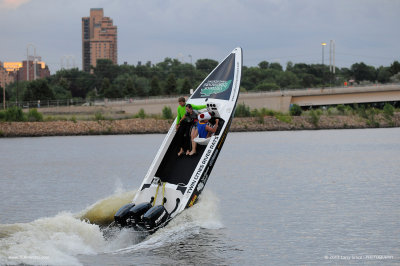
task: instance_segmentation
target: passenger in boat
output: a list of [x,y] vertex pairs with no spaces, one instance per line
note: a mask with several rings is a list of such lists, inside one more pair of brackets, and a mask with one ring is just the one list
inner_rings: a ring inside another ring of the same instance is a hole
[[[206,112],[198,115],[197,130],[198,134],[197,134],[199,138],[207,138],[217,131],[219,122],[218,118],[215,119],[215,124],[213,127],[208,123],[211,118],[210,112]],[[194,138],[192,138],[192,149],[188,155],[191,156],[195,155],[197,153],[196,148],[197,148],[197,144],[194,140]]]
[[179,106],[178,104],[177,111],[176,129],[177,130],[178,130],[180,123],[181,119],[182,119],[186,112],[186,102],[185,97],[179,97],[178,100]]
[[[206,108],[206,105],[198,105],[186,104],[185,108],[186,112],[183,117],[179,120],[179,122],[177,126],[178,142],[178,150],[179,148],[178,156],[180,156],[184,154],[188,155],[190,151],[191,135],[191,131],[197,121],[197,116],[198,112],[195,110]],[[178,117],[179,119],[179,114]]]
[[[176,126],[176,130],[178,130],[181,121],[187,112],[186,106],[186,102],[185,97],[179,97],[178,100],[179,105],[177,108],[177,115]],[[207,108],[207,105],[199,105],[189,104],[193,110],[199,110]]]

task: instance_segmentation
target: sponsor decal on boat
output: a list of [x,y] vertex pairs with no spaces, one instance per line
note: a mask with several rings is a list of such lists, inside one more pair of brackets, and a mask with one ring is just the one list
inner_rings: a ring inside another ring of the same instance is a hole
[[186,193],[191,194],[197,183],[197,182],[204,172],[203,170],[206,168],[206,164],[207,165],[212,153],[215,149],[219,139],[219,136],[215,136],[210,146],[205,155],[203,160],[202,160],[200,165],[191,183],[190,184],[188,189]]
[[166,214],[165,209],[162,214],[163,215],[159,215],[161,216],[154,222],[157,224],[161,221],[165,214],[165,212]]
[[206,174],[201,178],[197,187],[197,191],[200,193],[204,187],[206,182],[207,182],[209,175],[209,171],[210,173],[209,168],[210,168],[209,166],[205,172]]
[[232,82],[232,80],[225,81],[223,80],[210,80],[203,84],[203,87],[200,92],[201,92],[201,97],[208,97],[214,94],[218,94],[223,92],[227,90]]
[[194,195],[189,205],[189,207],[193,206],[194,203],[197,197],[197,195]]

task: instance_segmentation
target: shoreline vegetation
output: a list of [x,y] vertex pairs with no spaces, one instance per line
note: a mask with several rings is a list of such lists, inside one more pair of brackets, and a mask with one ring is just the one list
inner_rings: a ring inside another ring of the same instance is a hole
[[[4,111],[0,111],[0,137],[21,137],[54,136],[97,135],[140,134],[149,134],[153,133],[164,134],[168,131],[175,117],[170,107],[165,106],[159,114],[148,114],[142,109],[136,114],[132,115],[126,114],[122,111],[110,113],[103,110],[94,108],[91,112],[81,113],[42,113],[33,108],[26,112],[15,106]],[[387,103],[381,109],[365,105],[340,105],[333,107],[308,110],[303,110],[297,105],[292,106],[289,113],[281,113],[266,109],[251,109],[243,103],[239,103],[230,130],[232,132],[273,131],[304,130],[333,129],[350,129],[375,128],[400,127],[400,110]]]

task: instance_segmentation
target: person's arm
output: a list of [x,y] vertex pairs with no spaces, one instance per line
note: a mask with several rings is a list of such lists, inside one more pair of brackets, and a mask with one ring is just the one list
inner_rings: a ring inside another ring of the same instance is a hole
[[207,125],[206,127],[206,131],[210,132],[211,133],[215,133],[218,128],[219,120],[220,119],[216,119],[216,122],[214,127],[211,127]]
[[176,124],[176,128],[177,130],[179,126],[181,121],[182,121],[183,117],[181,111],[180,113],[180,109],[178,105],[177,112]]

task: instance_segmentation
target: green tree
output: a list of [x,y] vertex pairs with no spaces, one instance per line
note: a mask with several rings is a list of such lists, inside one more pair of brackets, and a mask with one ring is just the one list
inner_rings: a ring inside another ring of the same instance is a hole
[[152,70],[150,66],[148,65],[137,65],[135,69],[135,75],[137,75],[139,77],[143,77],[147,79],[151,78],[152,74]]
[[168,77],[166,82],[166,86],[165,90],[168,95],[173,95],[177,94],[177,84],[176,80],[175,75],[171,73]]
[[149,95],[154,96],[159,95],[161,94],[161,90],[158,77],[157,76],[153,76],[153,77],[150,83],[150,88]]
[[55,96],[53,90],[51,90],[48,83],[46,79],[40,79],[30,82],[28,85],[23,98],[25,101],[46,100],[51,100],[55,99]]
[[63,87],[64,86],[59,85],[55,85],[53,88],[53,89],[55,96],[56,99],[71,99],[72,97],[71,91],[68,90]]
[[400,72],[400,63],[398,61],[394,61],[391,65],[390,68],[390,72],[391,70],[392,75],[394,75]]
[[131,75],[127,73],[122,73],[115,79],[112,85],[114,92],[113,91],[114,98],[119,97],[117,98],[126,96],[131,97],[136,95],[135,90],[134,81]]
[[351,70],[348,68],[341,68],[339,72],[339,75],[344,79],[342,80],[347,81],[353,78],[353,74]]
[[270,64],[266,61],[262,61],[258,64],[259,68],[264,69],[268,69],[269,65]]
[[185,77],[183,81],[183,82],[180,92],[182,94],[189,94],[192,87],[191,83],[188,77]]
[[105,92],[109,90],[111,86],[111,83],[109,79],[107,78],[103,78],[99,92],[100,95],[105,96]]
[[147,79],[143,77],[138,77],[135,81],[135,87],[137,92],[137,96],[142,97],[148,96],[149,86],[149,84],[148,79]]
[[196,61],[195,66],[196,64],[196,69],[202,71],[209,73],[210,72],[218,65],[218,62],[214,60],[210,59],[200,59]]
[[353,73],[354,77],[358,83],[365,80],[368,81],[372,81],[372,82],[376,80],[376,72],[375,68],[371,66],[367,66],[365,63],[361,62],[362,63],[356,63],[351,66],[351,70]]
[[137,95],[137,92],[135,87],[134,80],[131,76],[129,76],[126,81],[124,89],[124,93],[127,97],[128,96],[132,97]]
[[244,67],[242,70],[242,79],[241,83],[243,87],[247,88],[249,90],[254,90],[255,87],[268,76],[267,73],[268,69],[261,69],[257,67]]
[[289,61],[288,60],[286,67],[286,71],[293,71],[291,70],[295,67],[294,66],[293,62]]
[[99,80],[103,80],[104,78],[108,78],[111,83],[112,83],[117,76],[118,76],[119,68],[118,66],[114,64],[111,60],[107,59],[98,59],[96,63],[96,67],[93,68],[93,73]]
[[390,78],[392,75],[390,67],[384,67],[382,66],[378,68],[377,73],[378,71],[377,77],[377,81],[381,83],[386,83],[390,81]]
[[[61,87],[66,90],[70,92],[72,97],[85,98],[87,93],[92,90],[96,87],[96,81],[95,77],[91,74],[83,71],[81,71],[77,68],[67,70],[63,69],[56,72],[56,74],[51,76],[49,79],[50,86],[54,89],[57,86]],[[101,83],[101,79],[97,86],[100,87]],[[57,90],[60,91],[60,89]]]
[[270,69],[274,69],[279,71],[283,71],[283,68],[280,63],[276,62],[272,63],[270,63],[269,66]]
[[298,88],[300,87],[298,78],[297,77],[294,73],[290,72],[281,72],[277,78],[277,83],[280,88]]
[[318,83],[317,79],[314,75],[306,73],[302,75],[301,76],[301,80],[300,82],[303,88],[313,87]]

